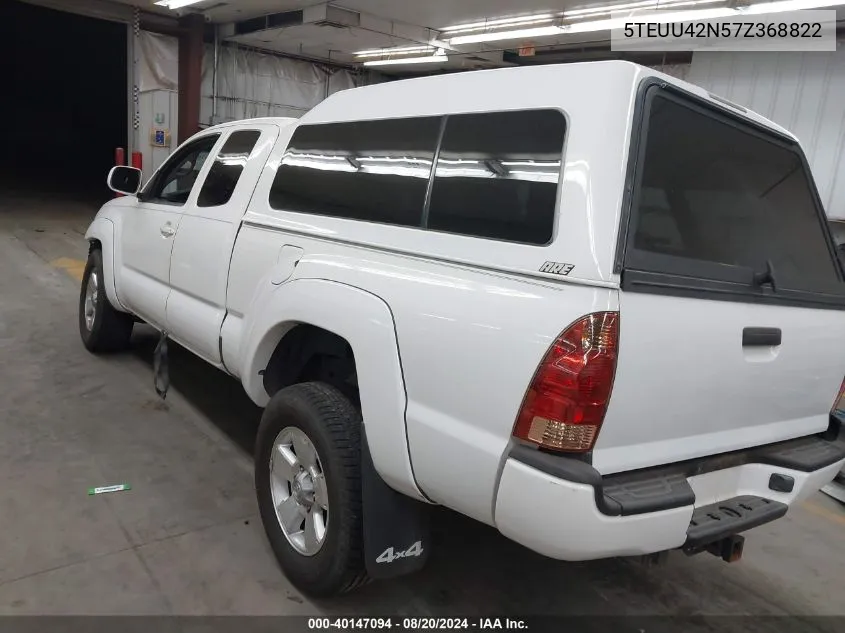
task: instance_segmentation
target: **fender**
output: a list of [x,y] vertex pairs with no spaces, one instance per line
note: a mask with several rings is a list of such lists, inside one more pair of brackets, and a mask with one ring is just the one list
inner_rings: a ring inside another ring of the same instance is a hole
[[108,300],[115,309],[125,312],[129,312],[119,299],[116,288],[115,277],[114,248],[114,234],[115,230],[114,223],[108,218],[98,215],[92,222],[86,232],[85,237],[86,241],[98,240],[102,247],[104,271],[104,283]]
[[240,365],[243,385],[249,396],[260,406],[265,406],[269,400],[261,375],[278,343],[287,332],[300,323],[307,323],[332,332],[348,341],[355,357],[364,426],[374,467],[379,476],[393,489],[420,501],[427,501],[417,486],[411,464],[406,431],[405,414],[407,400],[393,316],[389,306],[380,297],[356,287],[342,283],[320,279],[300,278],[278,285],[262,284],[253,299],[245,325],[241,348]]

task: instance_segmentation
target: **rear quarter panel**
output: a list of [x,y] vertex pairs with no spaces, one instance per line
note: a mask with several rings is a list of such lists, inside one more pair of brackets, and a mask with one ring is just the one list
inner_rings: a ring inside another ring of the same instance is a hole
[[[413,475],[421,491],[430,499],[487,523],[493,524],[493,503],[498,477],[511,436],[512,427],[526,389],[538,364],[551,344],[566,326],[588,312],[617,309],[617,290],[569,283],[559,283],[473,269],[459,265],[244,225],[241,239],[250,244],[267,243],[261,250],[274,250],[268,245],[294,244],[305,251],[291,278],[279,287],[279,293],[303,280],[327,280],[365,291],[383,300],[392,313],[406,398],[405,419],[396,419],[393,423],[406,425],[408,446],[395,446],[394,451],[409,450]],[[375,397],[389,397],[392,377],[384,376],[383,394]],[[342,301],[335,308],[340,317],[348,315]],[[286,320],[283,302],[275,320]],[[257,282],[261,288],[271,283],[264,277]],[[354,340],[350,341],[357,358],[359,351]]]

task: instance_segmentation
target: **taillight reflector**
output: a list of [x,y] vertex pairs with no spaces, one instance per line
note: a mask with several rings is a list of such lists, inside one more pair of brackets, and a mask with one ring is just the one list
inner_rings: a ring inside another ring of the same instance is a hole
[[589,451],[593,447],[605,415],[613,384],[617,357],[619,312],[596,312],[588,315],[570,325],[555,341],[541,362],[526,393],[513,430],[514,437],[551,450],[577,452]]

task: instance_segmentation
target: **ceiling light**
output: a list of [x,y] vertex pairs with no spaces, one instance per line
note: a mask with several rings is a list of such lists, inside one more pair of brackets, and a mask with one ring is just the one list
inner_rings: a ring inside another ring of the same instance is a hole
[[659,0],[637,0],[630,2],[576,9],[563,12],[562,16],[569,20],[582,20],[607,15],[622,13],[622,16],[568,23],[560,26],[554,24],[536,27],[476,33],[469,32],[464,35],[452,35],[461,30],[468,31],[513,25],[525,27],[532,19],[550,21],[556,18],[552,15],[519,17],[520,23],[514,23],[515,18],[467,24],[443,29],[451,45],[467,44],[610,30],[624,27],[625,23],[634,20],[659,23],[681,21],[713,19],[745,14],[762,14],[840,6],[844,0],[779,0],[734,8],[725,7],[667,12],[663,9],[674,9],[679,7],[717,3],[725,0],[670,0],[659,3]]
[[479,33],[453,37],[449,39],[449,44],[454,45],[487,42],[532,37],[540,37],[564,33],[561,27],[551,25],[549,26],[488,33]]
[[434,56],[415,57],[392,59],[370,60],[363,63],[364,66],[380,66],[406,64],[435,63],[448,61],[448,56],[444,55],[432,55]]
[[843,4],[843,0],[832,1],[830,0],[785,0],[781,1],[760,3],[738,8],[738,12],[745,14],[761,14],[814,9],[830,7],[835,7]]
[[449,33],[459,31],[475,30],[479,28],[489,28],[496,27],[517,26],[538,21],[545,21],[552,20],[555,16],[551,14],[539,14],[536,15],[495,19],[451,26],[440,29],[441,32]]
[[386,48],[361,51],[353,53],[354,56],[359,57],[364,57],[383,56],[395,54],[420,53],[432,53],[436,50],[434,46],[409,46],[407,47]]
[[651,12],[638,15],[614,18],[570,24],[565,27],[566,33],[580,33],[609,30],[619,28],[623,28],[626,23],[636,20],[652,23],[663,23],[668,22],[712,19],[737,15],[737,10],[725,7],[724,8],[658,13]]
[[205,0],[161,0],[155,3],[156,5],[165,7],[173,10],[199,3]]
[[658,4],[658,0],[647,0],[639,2],[632,2],[621,4],[597,6],[571,10],[562,12],[564,17],[574,17],[583,15],[612,13],[620,10],[642,8],[656,7]]
[[596,7],[567,11],[562,14],[566,18],[577,19],[594,17],[622,12],[623,10],[630,11],[631,16],[635,18],[637,10],[646,10],[650,9],[660,11],[682,6],[689,6],[705,4],[710,4],[718,2],[723,2],[726,0],[665,0],[661,2],[658,0],[645,0],[647,1],[636,2],[600,7]]
[[545,17],[522,22],[518,24],[493,24],[478,25],[471,27],[467,27],[445,33],[445,35],[453,37],[478,32],[483,32],[495,29],[519,28],[523,28],[536,25],[552,23],[556,19],[552,17]]

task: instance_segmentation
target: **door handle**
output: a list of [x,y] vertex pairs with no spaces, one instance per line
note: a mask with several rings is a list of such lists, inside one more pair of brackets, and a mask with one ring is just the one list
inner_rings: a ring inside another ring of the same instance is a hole
[[763,346],[779,346],[782,341],[782,332],[780,328],[760,327],[744,327],[742,335],[742,347]]
[[170,224],[165,224],[160,228],[160,232],[163,237],[168,238],[172,237],[176,232]]

